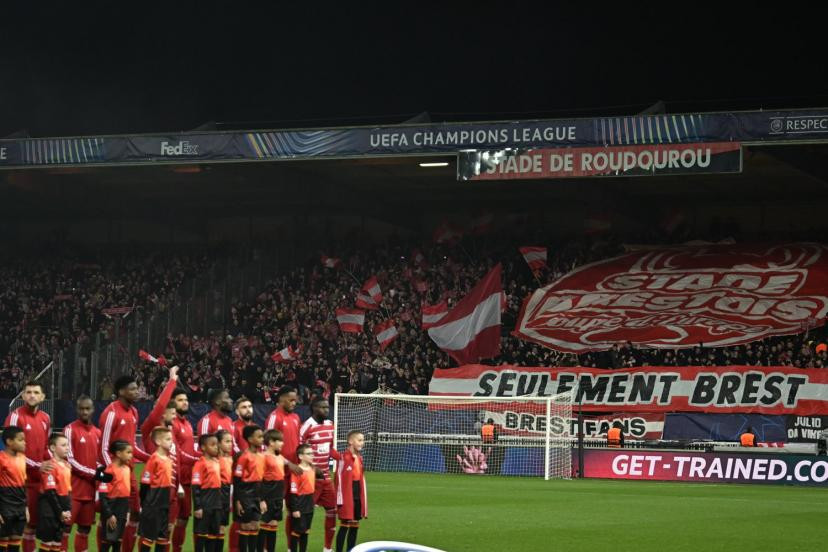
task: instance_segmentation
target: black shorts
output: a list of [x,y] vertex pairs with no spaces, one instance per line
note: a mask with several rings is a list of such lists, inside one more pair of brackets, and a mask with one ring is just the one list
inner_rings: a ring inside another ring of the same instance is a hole
[[193,530],[195,534],[202,535],[220,535],[223,518],[223,513],[222,509],[215,508],[217,509],[204,510],[201,519],[193,517]]
[[313,518],[313,511],[306,513],[302,512],[299,518],[291,517],[291,531],[298,534],[302,534],[306,533],[310,531]]
[[0,527],[0,538],[7,538],[13,536],[21,537],[26,524],[26,507],[24,503],[21,507],[8,510],[0,510],[0,514],[5,522]]
[[231,485],[222,485],[221,489],[222,501],[222,526],[227,526],[230,524],[231,498]]
[[248,523],[261,521],[260,500],[243,498],[238,501],[242,504],[243,513],[239,516],[237,508],[234,507],[234,520],[240,523]]
[[[68,528],[63,522],[61,516],[62,511],[55,511],[51,501],[44,496],[41,496],[38,501],[37,509],[39,514],[36,526],[36,538],[43,542],[61,542],[62,534]],[[66,507],[66,511],[71,511],[71,506],[68,497],[58,498],[63,502],[62,507]]]
[[166,540],[169,538],[169,506],[165,507],[159,507],[151,509],[144,509],[141,514],[138,530],[139,536],[144,539],[153,541]]
[[100,524],[102,528],[102,539],[107,542],[112,543],[121,541],[127,520],[127,516],[130,509],[130,498],[118,498],[110,501],[112,513],[116,519],[116,526],[113,530],[108,527],[108,518],[105,518],[102,512],[101,517]]
[[284,499],[274,499],[265,501],[267,509],[261,516],[261,522],[268,523],[274,521],[281,521],[283,518],[283,509]]

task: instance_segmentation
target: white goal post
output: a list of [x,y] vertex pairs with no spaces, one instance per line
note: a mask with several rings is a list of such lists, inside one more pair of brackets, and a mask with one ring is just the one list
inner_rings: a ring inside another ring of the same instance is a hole
[[[572,418],[574,391],[548,397],[521,397],[517,398],[424,396],[416,395],[337,393],[334,400],[335,445],[344,446],[350,431],[357,430],[365,435],[364,461],[368,470],[383,471],[449,473],[481,475],[507,475],[570,479],[572,475],[572,438],[564,428]],[[494,435],[483,434],[483,425],[491,422],[495,426]]]

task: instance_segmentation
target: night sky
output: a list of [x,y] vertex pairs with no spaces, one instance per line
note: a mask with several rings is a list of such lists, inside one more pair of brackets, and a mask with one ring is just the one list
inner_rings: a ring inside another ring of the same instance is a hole
[[364,3],[303,3],[305,10],[286,9],[277,1],[278,9],[242,8],[239,2],[141,2],[136,10],[102,4],[79,11],[75,2],[20,8],[4,3],[0,27],[0,137],[21,131],[36,136],[191,130],[211,120],[221,128],[299,127],[402,122],[418,113],[429,112],[433,121],[633,114],[662,99],[668,112],[828,106],[828,84],[825,42],[820,24],[808,25],[812,6],[788,17],[774,9],[724,10],[721,6],[663,2],[649,8],[631,2],[609,12],[595,4],[579,2],[580,8],[537,8],[545,2],[473,4],[461,8],[447,2],[382,3],[369,10]]

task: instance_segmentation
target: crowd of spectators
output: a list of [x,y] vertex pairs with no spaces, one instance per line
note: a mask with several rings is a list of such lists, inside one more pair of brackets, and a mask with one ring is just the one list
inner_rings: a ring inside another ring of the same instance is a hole
[[[501,355],[483,363],[537,366],[583,366],[609,369],[645,365],[783,365],[820,368],[828,366],[828,349],[824,327],[792,336],[776,337],[727,348],[652,349],[621,342],[605,352],[576,355],[559,352],[510,336],[523,300],[529,293],[581,265],[622,253],[622,241],[605,237],[550,243],[547,268],[534,275],[518,252],[518,246],[543,240],[495,238],[489,236],[440,245],[395,240],[381,247],[354,249],[339,247],[327,253],[342,260],[337,268],[325,268],[316,255],[305,264],[276,274],[252,301],[233,304],[224,327],[203,335],[170,335],[155,352],[182,366],[182,380],[189,386],[195,402],[204,399],[209,388],[228,387],[234,397],[244,394],[258,402],[272,402],[276,389],[286,383],[295,384],[306,397],[313,392],[386,392],[425,394],[434,369],[451,366],[453,361],[440,350],[421,327],[421,307],[446,301],[450,308],[496,263],[502,262],[506,306],[503,316]],[[178,287],[216,262],[215,256],[125,253],[122,249],[114,254],[41,256],[36,259],[15,258],[0,265],[0,396],[14,396],[21,382],[35,374],[61,351],[76,344],[88,352],[96,338],[104,342],[113,336],[114,319],[104,313],[107,308],[126,307],[163,312],[176,300]],[[336,308],[352,308],[365,280],[376,275],[384,296],[379,309],[368,311],[363,333],[342,333],[335,318]],[[157,365],[133,359],[142,398],[152,398],[163,381],[164,373]],[[373,326],[392,318],[400,336],[384,350],[374,337]],[[112,397],[112,377],[101,373],[97,393],[102,400]],[[270,355],[288,347],[299,352],[297,361],[276,363]]]
[[[313,392],[386,392],[425,394],[433,369],[451,366],[453,361],[437,347],[421,327],[421,306],[446,300],[450,306],[463,297],[494,264],[502,261],[507,307],[503,316],[501,355],[483,363],[540,366],[586,366],[609,369],[645,365],[687,366],[692,365],[786,365],[802,367],[828,367],[825,346],[817,353],[817,344],[826,340],[824,328],[792,336],[770,338],[745,345],[722,348],[697,347],[677,350],[649,349],[622,343],[605,352],[577,355],[562,353],[510,336],[523,299],[537,287],[549,283],[575,267],[622,252],[621,242],[610,240],[584,240],[550,245],[548,269],[534,276],[518,253],[515,241],[472,241],[449,246],[402,243],[342,255],[339,268],[325,268],[316,257],[305,265],[276,275],[252,302],[232,305],[227,329],[205,336],[169,336],[162,353],[182,366],[182,379],[188,383],[197,401],[211,387],[229,387],[233,396],[245,395],[257,402],[272,402],[276,389],[286,383],[295,384],[306,398]],[[335,310],[340,307],[352,307],[364,281],[376,275],[384,295],[380,309],[367,312],[364,332],[343,334],[336,323]],[[373,326],[392,317],[400,336],[383,351],[373,334]],[[136,368],[149,394],[162,382],[162,372],[150,362]],[[301,351],[296,362],[276,363],[269,357],[288,346]],[[422,253],[424,262],[414,261]]]
[[113,336],[114,315],[106,315],[106,309],[124,307],[157,310],[167,309],[178,287],[194,275],[208,268],[211,261],[204,255],[141,253],[124,247],[112,252],[71,252],[65,247],[59,254],[45,250],[36,257],[16,255],[3,259],[0,265],[0,396],[15,396],[21,382],[35,375],[61,352],[77,344],[83,349],[82,357],[86,358],[98,335],[104,342]]

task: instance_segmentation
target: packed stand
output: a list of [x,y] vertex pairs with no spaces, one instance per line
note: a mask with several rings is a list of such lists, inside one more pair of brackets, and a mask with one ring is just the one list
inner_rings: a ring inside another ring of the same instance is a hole
[[174,299],[176,290],[184,281],[209,268],[211,261],[206,255],[131,254],[121,248],[117,253],[88,256],[63,254],[59,257],[47,251],[33,259],[17,256],[4,260],[0,266],[0,396],[9,397],[16,395],[20,384],[35,375],[62,351],[78,343],[84,352],[83,357],[87,357],[99,331],[104,342],[114,336],[114,315],[108,316],[102,311],[109,308],[126,307],[164,311]]
[[[400,244],[344,255],[338,268],[325,268],[317,258],[270,281],[254,302],[237,304],[231,308],[227,331],[205,336],[168,336],[163,353],[182,366],[182,379],[188,382],[197,400],[211,387],[229,387],[233,396],[247,395],[257,402],[272,402],[276,389],[288,382],[297,386],[306,399],[313,391],[368,393],[378,391],[425,395],[433,369],[452,365],[451,359],[438,349],[421,326],[421,306],[446,300],[451,307],[497,262],[503,262],[503,283],[508,305],[503,315],[501,355],[483,363],[537,366],[586,366],[609,369],[648,365],[684,366],[695,365],[786,365],[802,367],[828,366],[826,347],[816,347],[827,339],[823,328],[800,335],[770,338],[746,345],[715,349],[700,347],[678,350],[655,350],[619,343],[610,351],[577,355],[562,353],[510,336],[524,298],[538,287],[551,282],[576,267],[621,253],[621,243],[610,240],[570,242],[549,247],[548,269],[534,276],[518,252],[514,241],[496,243],[488,239],[483,253],[481,243],[467,240],[461,244],[418,249],[412,244]],[[341,332],[334,311],[340,307],[352,307],[365,280],[375,274],[384,293],[380,309],[367,312],[364,330],[358,334]],[[374,336],[373,325],[392,318],[400,336],[383,351]],[[162,371],[150,363],[136,367],[150,397],[162,380]],[[276,363],[270,355],[288,347],[300,351],[296,361]],[[425,260],[416,263],[417,252],[422,252]]]

